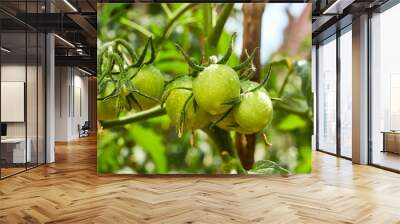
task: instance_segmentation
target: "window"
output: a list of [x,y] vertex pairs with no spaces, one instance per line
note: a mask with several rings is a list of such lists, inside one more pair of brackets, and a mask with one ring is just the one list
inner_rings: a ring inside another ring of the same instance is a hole
[[396,28],[400,19],[400,6],[399,4],[379,14],[374,15],[371,19],[371,54],[371,75],[370,120],[371,122],[370,129],[372,145],[371,154],[371,161],[373,164],[397,170],[400,170],[400,102],[399,98],[400,94],[400,70],[398,53],[400,52],[400,34]]
[[[0,23],[0,45],[1,49],[0,56],[0,104],[2,135],[0,147],[0,179],[18,173],[45,163],[45,67],[44,69],[46,55],[45,50],[45,34],[41,33],[37,30],[28,26],[10,15],[0,11],[0,17],[8,23]],[[35,13],[40,12],[41,6],[46,2],[42,1],[26,2],[28,1],[0,1],[0,7],[6,7],[10,9],[16,9],[20,17],[27,13]]]
[[324,151],[332,153],[336,153],[336,75],[336,41],[334,36],[332,40],[326,43],[319,46],[318,51],[318,113],[318,149]]
[[352,37],[351,26],[341,33],[340,40],[340,154],[345,157],[352,158]]

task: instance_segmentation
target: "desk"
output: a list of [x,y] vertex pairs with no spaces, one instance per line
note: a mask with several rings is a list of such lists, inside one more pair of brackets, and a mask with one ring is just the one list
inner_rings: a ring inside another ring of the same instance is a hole
[[28,138],[26,142],[28,143],[26,149],[26,153],[25,150],[25,138],[4,138],[6,139],[1,139],[1,148],[2,152],[1,153],[2,159],[5,159],[6,163],[12,163],[16,164],[21,163],[31,162],[31,146],[32,142],[30,138]]
[[383,151],[381,152],[390,152],[398,154],[400,154],[400,132],[388,131],[384,132],[382,132],[383,134]]

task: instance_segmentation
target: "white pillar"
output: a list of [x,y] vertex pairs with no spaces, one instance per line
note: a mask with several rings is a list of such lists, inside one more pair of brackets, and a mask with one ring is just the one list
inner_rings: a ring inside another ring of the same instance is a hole
[[368,164],[368,15],[362,15],[354,19],[353,18],[352,31],[352,65],[353,74],[352,85],[352,93],[353,97],[352,102],[352,159],[354,163],[363,164]]
[[46,35],[46,50],[47,48],[46,57],[47,64],[46,71],[46,106],[47,104],[46,111],[46,146],[47,144],[46,153],[46,163],[51,163],[55,161],[55,146],[54,142],[55,130],[55,54],[54,50],[55,46],[54,39],[54,35],[50,33]]
[[313,121],[314,119],[313,125],[312,144],[312,150],[316,150],[316,128],[317,124],[316,113],[317,113],[316,108],[317,103],[316,100],[316,73],[317,75],[316,66],[316,46],[312,44],[312,81],[311,79],[312,85],[312,89],[314,102],[313,103]]

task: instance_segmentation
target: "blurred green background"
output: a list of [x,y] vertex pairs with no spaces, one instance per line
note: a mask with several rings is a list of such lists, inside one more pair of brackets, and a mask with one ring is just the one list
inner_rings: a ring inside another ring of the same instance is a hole
[[[235,32],[239,33],[234,45],[234,53],[227,65],[237,65],[243,52],[245,36],[259,35],[261,39],[258,72],[261,79],[265,76],[270,65],[273,65],[271,76],[267,86],[270,96],[280,98],[282,101],[274,101],[274,121],[265,131],[272,146],[267,146],[258,134],[254,154],[255,161],[266,160],[272,161],[293,173],[311,173],[311,136],[313,132],[313,101],[311,89],[311,4],[259,3],[248,8],[251,14],[251,7],[262,10],[262,18],[259,18],[261,27],[258,34],[247,32],[243,24],[249,12],[245,13],[245,4],[236,3],[229,14],[229,18],[224,25],[216,49],[208,49],[211,53],[221,55],[229,45],[230,36]],[[207,38],[211,29],[206,24],[215,25],[221,13],[223,5],[214,3],[202,4],[175,3],[167,4],[125,4],[109,3],[98,5],[98,47],[109,41],[119,38],[127,40],[138,53],[143,48],[149,36],[153,36],[156,45],[157,57],[154,64],[165,76],[165,80],[170,80],[179,75],[188,74],[189,68],[173,44],[178,43],[194,58],[199,62],[207,53]],[[195,174],[236,173],[229,163],[223,162],[215,146],[205,133],[197,130],[194,147],[190,143],[190,133],[185,133],[180,139],[176,133],[175,125],[170,123],[168,116],[164,115],[141,122],[134,123],[117,128],[101,130],[98,134],[98,172],[103,173],[142,174],[186,173]],[[267,167],[261,173],[280,173],[279,169]],[[236,133],[231,133],[233,138]]]

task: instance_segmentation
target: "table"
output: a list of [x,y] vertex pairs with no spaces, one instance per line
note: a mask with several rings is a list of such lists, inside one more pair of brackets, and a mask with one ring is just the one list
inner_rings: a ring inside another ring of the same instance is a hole
[[381,152],[390,152],[398,154],[400,154],[400,131],[384,131],[380,133],[383,133],[383,151]]
[[[1,148],[2,152],[1,153],[2,159],[6,159],[6,163],[11,163],[18,164],[22,163],[31,162],[31,148],[32,142],[30,138],[24,139],[26,138],[4,138],[6,139],[1,139]],[[25,150],[25,146],[26,142],[28,143],[26,149],[26,153]]]

